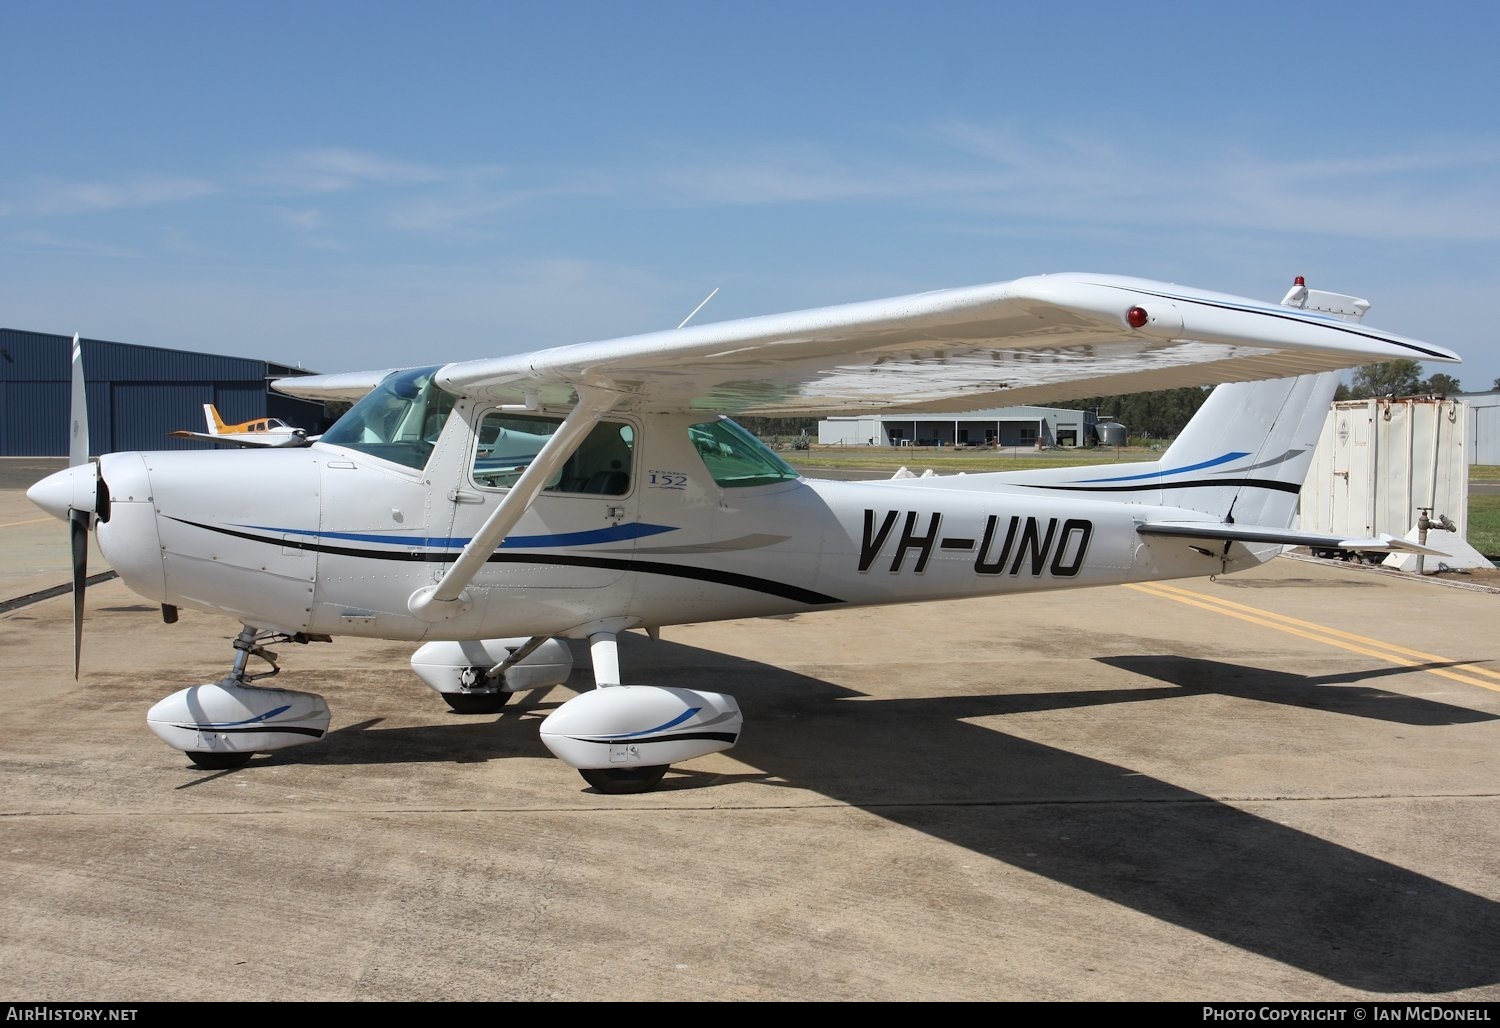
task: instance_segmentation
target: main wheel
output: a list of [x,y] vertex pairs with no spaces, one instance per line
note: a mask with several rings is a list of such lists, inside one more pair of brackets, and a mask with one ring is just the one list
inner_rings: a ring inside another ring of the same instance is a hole
[[454,712],[462,714],[486,714],[498,712],[508,701],[513,693],[497,690],[492,692],[442,693],[443,698]]
[[234,752],[220,752],[184,751],[196,767],[206,770],[229,770],[245,766],[251,759],[254,753]]
[[649,791],[659,783],[668,769],[668,765],[640,766],[625,769],[579,769],[581,775],[588,784],[600,792],[607,794],[629,794]]

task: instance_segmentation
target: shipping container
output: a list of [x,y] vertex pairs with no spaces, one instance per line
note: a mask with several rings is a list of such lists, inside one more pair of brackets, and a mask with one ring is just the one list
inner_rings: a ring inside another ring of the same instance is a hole
[[1316,448],[1313,466],[1301,494],[1301,528],[1363,539],[1386,533],[1401,538],[1414,529],[1424,508],[1433,520],[1447,516],[1461,538],[1467,538],[1469,467],[1468,452],[1468,409],[1462,401],[1440,397],[1388,397],[1334,402]]

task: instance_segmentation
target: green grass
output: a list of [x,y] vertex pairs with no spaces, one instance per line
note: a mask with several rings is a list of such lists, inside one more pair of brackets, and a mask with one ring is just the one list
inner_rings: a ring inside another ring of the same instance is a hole
[[1467,539],[1469,545],[1492,561],[1500,561],[1500,495],[1476,495],[1471,493],[1469,497]]

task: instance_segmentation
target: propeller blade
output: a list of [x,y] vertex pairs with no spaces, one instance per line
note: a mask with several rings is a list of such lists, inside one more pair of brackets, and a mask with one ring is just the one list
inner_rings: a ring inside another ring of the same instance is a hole
[[88,462],[90,446],[88,426],[86,392],[80,335],[76,332],[72,340],[71,358],[71,381],[69,466],[77,466]]
[[[81,666],[81,644],[84,615],[91,511],[69,507],[69,518],[72,567],[73,627],[75,659],[75,681],[79,677]],[[90,452],[86,385],[80,334],[75,332],[71,348],[71,378],[69,467],[89,464]],[[102,483],[96,478],[94,508],[98,508],[98,497],[103,492]]]
[[90,512],[71,508],[69,514],[72,567],[73,623],[75,658],[75,680],[78,680],[81,664],[81,646],[87,573],[88,537]]

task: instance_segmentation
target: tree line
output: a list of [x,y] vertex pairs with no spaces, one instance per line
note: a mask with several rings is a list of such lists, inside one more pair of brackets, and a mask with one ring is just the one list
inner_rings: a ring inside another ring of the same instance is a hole
[[[1355,370],[1351,385],[1341,384],[1335,395],[1335,401],[1390,396],[1408,396],[1425,395],[1446,396],[1462,392],[1459,381],[1446,373],[1436,373],[1427,378],[1421,378],[1421,362],[1410,359],[1399,359],[1393,361],[1360,366]],[[1493,388],[1500,391],[1500,379],[1496,379]]]
[[[1131,435],[1152,438],[1170,438],[1177,435],[1206,399],[1211,389],[1183,388],[1171,390],[1060,402],[1054,405],[1066,409],[1094,409],[1100,421],[1111,420],[1123,424]],[[1424,378],[1420,361],[1398,358],[1393,361],[1363,365],[1355,369],[1348,383],[1340,383],[1334,395],[1334,402],[1388,396],[1447,396],[1462,392],[1459,380],[1441,371]],[[1495,379],[1492,389],[1500,392],[1500,379]]]

